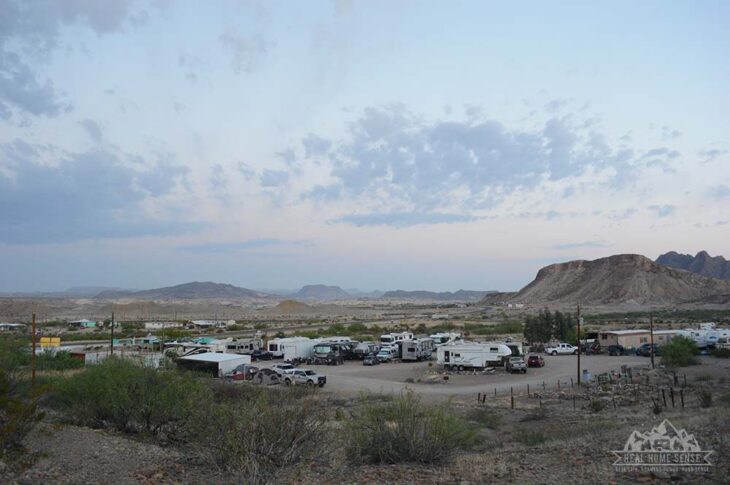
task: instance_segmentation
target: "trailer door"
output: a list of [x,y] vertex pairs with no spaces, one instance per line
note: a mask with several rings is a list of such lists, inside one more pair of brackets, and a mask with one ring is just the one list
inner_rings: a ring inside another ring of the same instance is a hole
[[445,351],[444,354],[444,361],[445,363],[449,363],[450,361],[450,353],[449,351]]

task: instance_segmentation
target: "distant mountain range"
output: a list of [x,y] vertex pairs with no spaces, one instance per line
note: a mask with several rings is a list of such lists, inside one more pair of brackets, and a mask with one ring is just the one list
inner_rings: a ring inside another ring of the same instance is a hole
[[238,287],[233,285],[210,282],[192,282],[174,286],[140,291],[103,291],[96,295],[96,298],[105,299],[117,299],[121,298],[142,299],[158,300],[193,299],[255,299],[268,298],[268,295],[250,289]]
[[705,251],[700,251],[694,256],[687,254],[681,254],[671,251],[658,257],[656,262],[663,265],[689,271],[706,276],[726,280],[730,280],[730,262],[721,256],[712,257]]
[[613,304],[662,305],[692,302],[697,303],[723,301],[730,293],[730,282],[697,274],[656,263],[643,256],[634,254],[621,254],[591,261],[579,260],[550,265],[540,269],[533,281],[518,292],[488,295],[480,302],[485,304],[506,302],[537,304],[554,303],[580,303],[590,305]]
[[297,292],[290,296],[295,299],[314,300],[327,301],[349,299],[353,297],[351,295],[338,286],[328,286],[320,284],[314,285],[305,285]]
[[496,292],[492,291],[483,291],[461,290],[454,292],[437,292],[421,290],[414,291],[396,290],[394,291],[387,291],[383,293],[382,298],[397,299],[419,300],[442,301],[478,301],[487,295]]
[[121,288],[101,286],[78,286],[59,291],[35,292],[12,292],[0,293],[0,296],[8,297],[41,298],[92,298],[101,292],[110,291],[122,291],[131,292],[136,290],[125,289]]

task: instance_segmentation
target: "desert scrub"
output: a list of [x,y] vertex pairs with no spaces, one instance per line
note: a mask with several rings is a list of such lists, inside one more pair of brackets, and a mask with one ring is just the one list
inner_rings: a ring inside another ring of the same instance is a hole
[[183,432],[186,423],[192,415],[192,410],[211,397],[211,390],[191,375],[171,370],[157,370],[141,366],[131,361],[110,357],[97,365],[88,367],[84,371],[58,383],[56,392],[51,402],[54,407],[63,412],[67,419],[78,424],[100,427],[108,427],[127,432],[143,432],[153,434],[165,433],[172,437]]
[[374,402],[370,400],[362,400],[360,410],[354,414],[349,424],[349,443],[346,454],[352,463],[372,463],[391,464],[408,462],[421,463],[439,463],[450,459],[457,450],[470,447],[476,443],[476,431],[468,426],[465,421],[455,414],[445,405],[425,405],[412,391],[407,390],[389,402]]
[[698,352],[697,346],[693,340],[682,336],[677,336],[671,340],[671,342],[661,347],[662,363],[669,367],[679,367],[697,364],[698,362],[695,356]]
[[303,463],[326,460],[330,452],[332,440],[328,426],[329,415],[328,406],[311,393],[304,393],[290,389],[253,388],[249,386],[234,386],[254,392],[240,399],[232,399],[233,394],[216,392],[221,401],[207,404],[199,409],[199,414],[191,423],[190,445],[201,455],[217,466],[231,473],[236,479],[246,483],[271,483],[283,469]]

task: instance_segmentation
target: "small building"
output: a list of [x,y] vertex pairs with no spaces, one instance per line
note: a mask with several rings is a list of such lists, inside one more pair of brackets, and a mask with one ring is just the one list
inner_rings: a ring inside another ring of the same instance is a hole
[[655,344],[662,346],[667,344],[678,334],[676,330],[655,330],[653,333],[653,340]]
[[210,352],[206,352],[198,354],[180,357],[177,361],[179,367],[190,370],[209,373],[216,377],[221,377],[230,372],[240,365],[251,363],[251,355],[246,355]]
[[159,330],[173,328],[179,328],[183,327],[183,324],[178,322],[145,322],[144,325],[145,330]]
[[70,321],[69,324],[77,326],[81,328],[96,328],[97,326],[97,322],[95,321],[90,320],[86,319],[82,319],[80,320]]
[[15,323],[0,323],[0,332],[22,332],[26,331],[27,327],[25,324]]
[[234,325],[236,320],[227,320],[229,321],[221,320],[194,320],[191,322],[195,327],[202,328],[223,328],[229,325]]
[[650,334],[649,330],[641,329],[635,329],[631,330],[617,330],[599,331],[599,343],[602,348],[606,348],[612,345],[619,345],[627,349],[637,348],[645,343],[649,343],[650,339]]
[[449,314],[445,313],[436,313],[431,315],[432,320],[445,320],[449,319]]

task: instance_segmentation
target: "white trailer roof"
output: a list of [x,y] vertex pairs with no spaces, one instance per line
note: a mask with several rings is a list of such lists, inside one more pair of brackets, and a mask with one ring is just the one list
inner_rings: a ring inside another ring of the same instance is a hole
[[[202,362],[216,362],[214,363],[227,362],[237,360],[243,361],[248,360],[246,356],[236,354],[232,354],[212,352],[207,352],[205,353],[197,354],[183,357],[179,358],[182,360],[186,360]],[[247,362],[241,362],[244,363],[249,363]]]

